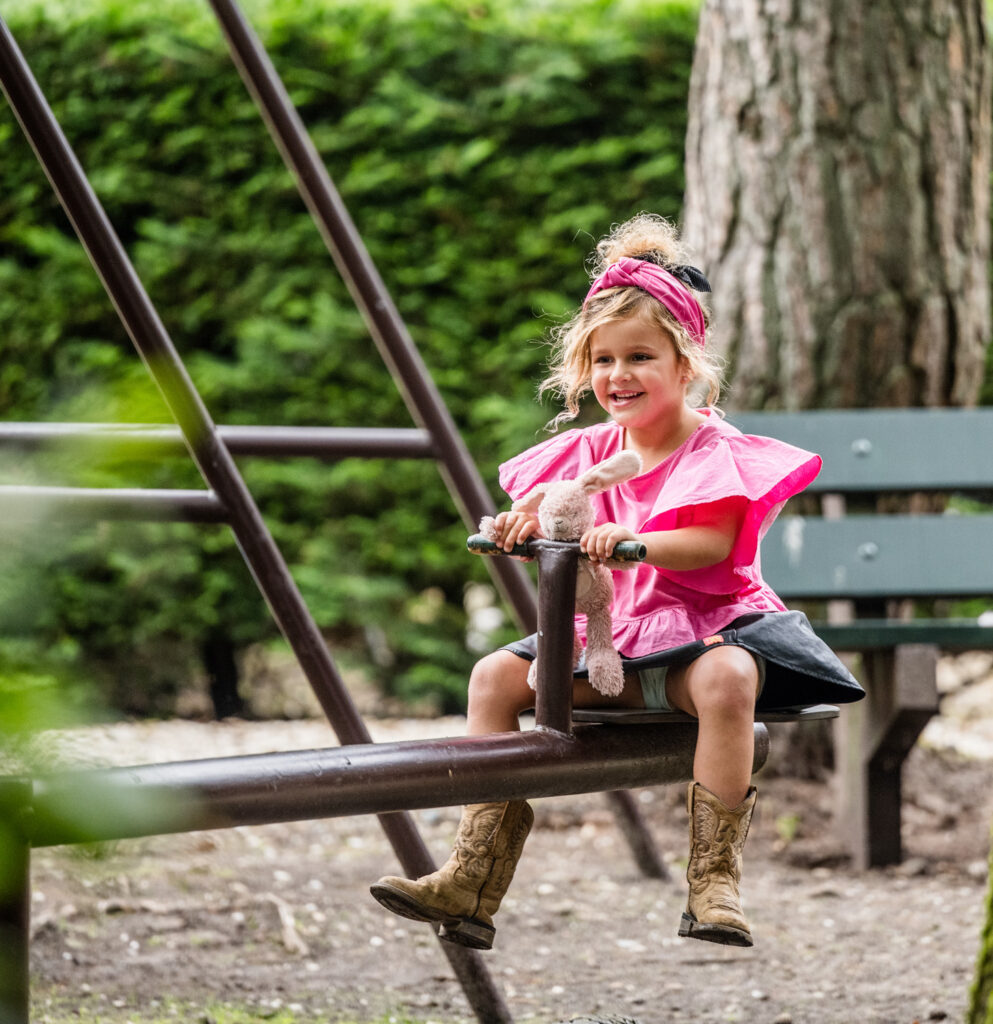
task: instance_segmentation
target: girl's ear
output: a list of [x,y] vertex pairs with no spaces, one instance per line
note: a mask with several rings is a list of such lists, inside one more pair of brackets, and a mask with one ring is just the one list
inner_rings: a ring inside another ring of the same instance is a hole
[[530,492],[514,502],[511,507],[513,511],[519,511],[531,513],[536,513],[546,493],[546,489],[541,487],[537,487]]
[[693,381],[696,377],[695,373],[688,357],[679,352],[679,363],[682,383],[687,385]]

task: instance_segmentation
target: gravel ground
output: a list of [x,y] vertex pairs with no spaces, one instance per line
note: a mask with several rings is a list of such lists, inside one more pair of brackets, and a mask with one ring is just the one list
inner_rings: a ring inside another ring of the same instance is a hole
[[[684,902],[685,817],[682,786],[637,791],[638,801],[672,870],[672,882],[642,879],[601,795],[536,800],[536,826],[499,917],[495,949],[483,957],[516,1020],[545,1024],[590,1015],[616,1015],[640,1022],[753,1022],[757,1024],[893,1024],[962,1019],[978,946],[993,795],[993,759],[982,756],[988,720],[973,710],[938,721],[905,767],[904,864],[897,869],[857,873],[848,866],[834,828],[830,784],[782,778],[772,765],[759,777],[760,799],[747,852],[743,890],[757,945],[748,951],[677,939],[675,932]],[[368,884],[397,865],[375,818],[362,817],[121,841],[89,852],[66,848],[36,852],[33,879],[33,1021],[42,1024],[77,1008],[94,1020],[115,1024],[151,1014],[210,1023],[222,1003],[246,1007],[261,1021],[288,1011],[298,1021],[435,1021],[446,1024],[474,1019],[429,928],[391,916],[369,897]],[[125,723],[73,731],[62,739],[66,760],[124,764],[330,745],[329,730],[319,721]],[[370,722],[378,740],[461,734],[461,720]],[[415,813],[415,819],[436,859],[445,859],[457,819],[455,809]]]

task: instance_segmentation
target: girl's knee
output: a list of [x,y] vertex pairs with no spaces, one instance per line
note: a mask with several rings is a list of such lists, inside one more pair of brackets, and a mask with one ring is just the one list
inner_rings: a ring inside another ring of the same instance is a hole
[[709,664],[700,666],[704,671],[698,674],[693,687],[693,698],[699,714],[715,713],[737,717],[753,716],[760,679],[759,669],[753,657],[742,649],[733,649],[721,653],[730,656],[711,660]]
[[522,710],[530,706],[532,692],[526,682],[529,662],[507,651],[497,651],[483,658],[475,664],[470,675],[468,687],[468,697],[470,704],[497,704],[518,707]]

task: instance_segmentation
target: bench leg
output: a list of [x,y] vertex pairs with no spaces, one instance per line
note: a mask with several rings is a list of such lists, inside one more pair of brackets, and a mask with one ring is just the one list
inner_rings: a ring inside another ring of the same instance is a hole
[[29,1024],[30,857],[30,844],[23,828],[24,815],[32,797],[30,780],[7,778],[0,780],[0,1023],[5,1024]]
[[839,765],[840,797],[839,816],[856,868],[863,869],[899,863],[902,857],[901,830],[901,767],[927,722],[938,710],[936,675],[938,649],[930,645],[903,645],[892,650],[867,652],[863,659],[867,698],[847,709],[839,724]]

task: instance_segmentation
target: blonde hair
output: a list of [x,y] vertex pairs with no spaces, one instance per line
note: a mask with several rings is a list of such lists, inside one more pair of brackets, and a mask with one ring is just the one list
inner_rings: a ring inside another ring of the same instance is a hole
[[[695,392],[699,394],[704,405],[715,406],[720,396],[723,377],[723,363],[694,340],[686,329],[662,303],[646,292],[634,287],[616,287],[600,292],[568,321],[551,331],[552,350],[549,362],[550,372],[539,388],[539,394],[554,393],[564,402],[565,408],[548,424],[551,429],[579,415],[581,398],[591,390],[591,337],[596,329],[608,323],[639,317],[671,336],[678,355],[686,364]],[[676,228],[660,215],[643,213],[616,227],[598,243],[589,263],[592,279],[623,257],[632,257],[667,266],[688,262]],[[709,327],[709,315],[701,300],[705,322]],[[699,292],[691,293],[700,302]]]

